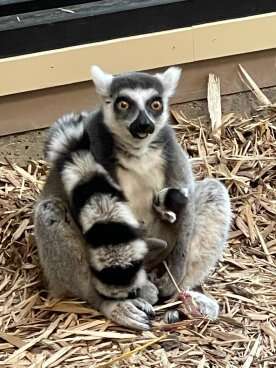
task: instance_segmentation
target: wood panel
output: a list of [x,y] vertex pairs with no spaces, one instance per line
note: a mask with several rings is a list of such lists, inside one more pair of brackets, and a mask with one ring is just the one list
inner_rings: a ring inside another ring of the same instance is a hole
[[267,49],[276,48],[276,12],[270,14],[207,24],[199,26],[137,36],[73,47],[3,59],[0,59],[0,73],[1,77],[0,90],[0,96],[86,81],[90,79],[90,64],[97,64],[107,71],[114,73],[137,70],[149,70],[154,68],[238,54]]
[[[0,114],[1,118],[0,131],[0,135],[4,135],[29,130],[43,128],[49,126],[58,117],[64,113],[74,111],[79,111],[85,109],[93,109],[99,102],[91,81],[56,87],[2,97],[0,100]],[[271,50],[239,55],[211,60],[189,63],[182,65],[183,74],[176,94],[171,103],[179,103],[206,98],[208,73],[216,73],[221,79],[221,91],[223,95],[230,94],[248,90],[241,82],[237,73],[237,66],[240,62],[252,76],[260,87],[268,87],[276,85],[276,50]],[[161,71],[162,69],[150,71],[153,73]]]

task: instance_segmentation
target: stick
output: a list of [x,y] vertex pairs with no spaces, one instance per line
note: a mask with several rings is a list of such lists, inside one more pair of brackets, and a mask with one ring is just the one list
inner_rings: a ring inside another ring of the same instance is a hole
[[181,292],[181,290],[177,284],[172,274],[169,269],[168,265],[167,265],[166,261],[163,261],[164,267],[165,265],[166,271],[167,271],[170,278],[176,289],[180,294]]

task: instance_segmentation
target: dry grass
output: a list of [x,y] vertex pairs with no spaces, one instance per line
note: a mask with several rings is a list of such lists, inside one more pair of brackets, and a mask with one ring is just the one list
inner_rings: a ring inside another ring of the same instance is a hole
[[165,325],[162,321],[163,310],[159,311],[151,333],[137,333],[127,330],[108,321],[84,304],[77,301],[59,301],[47,300],[47,294],[43,288],[37,254],[33,239],[32,210],[33,203],[44,182],[47,170],[44,162],[32,162],[24,169],[4,161],[0,168],[0,226],[1,230],[0,277],[0,365],[8,367],[168,367],[276,367],[276,353],[276,239],[275,235],[276,201],[275,191],[276,171],[276,154],[275,131],[276,110],[271,106],[251,117],[244,118],[231,114],[223,118],[220,140],[209,128],[210,124],[200,120],[187,121],[181,112],[173,112],[176,122],[175,129],[179,140],[191,155],[197,177],[213,176],[223,181],[228,188],[232,198],[234,217],[229,244],[223,260],[218,266],[216,271],[204,286],[205,290],[220,302],[221,314],[219,321],[213,322],[203,319],[188,319],[174,325]]

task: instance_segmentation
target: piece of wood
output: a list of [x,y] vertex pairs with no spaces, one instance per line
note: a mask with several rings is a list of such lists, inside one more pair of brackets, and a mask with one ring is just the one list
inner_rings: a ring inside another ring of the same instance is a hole
[[19,132],[44,128],[52,124],[58,117],[67,112],[91,109],[96,106],[99,100],[93,88],[92,82],[87,82],[52,88],[31,92],[17,94],[0,98],[0,114],[2,114],[0,128],[0,135],[4,135]]
[[154,68],[197,61],[267,49],[276,48],[276,13],[269,14],[207,24],[193,27],[155,33],[78,46],[9,58],[0,60],[0,73],[1,77],[0,96],[69,84],[89,80],[90,78],[89,72],[91,64],[97,64],[107,71],[114,73],[137,70],[148,70]]
[[217,76],[212,73],[209,74],[207,93],[208,108],[212,127],[212,131],[218,138],[220,135],[220,128],[222,121],[221,101],[220,84],[220,80]]
[[268,50],[213,59],[189,63],[182,65],[183,73],[180,83],[173,101],[175,103],[187,102],[206,98],[208,76],[210,73],[214,73],[219,77],[221,86],[220,87],[222,96],[250,90],[241,80],[238,74],[238,64],[242,64],[254,79],[260,88],[270,87],[276,85],[276,66],[275,62],[276,58],[276,49]]
[[276,26],[276,12],[272,13],[232,20],[227,20],[223,22],[217,22],[206,25],[193,26],[195,43],[194,60],[201,60],[218,57],[234,55],[242,53],[275,48]]
[[[100,102],[95,92],[92,82],[87,82],[77,83],[64,86],[50,88],[29,92],[16,94],[0,98],[0,114],[1,118],[0,131],[0,136],[18,132],[43,128],[47,127],[53,123],[58,117],[67,112],[84,110],[93,108]],[[221,86],[221,96],[226,95],[249,90],[249,89],[240,79],[238,73],[238,64],[242,64],[254,79],[260,88],[269,87],[276,85],[276,68],[275,64],[276,54],[276,50],[268,50],[253,53],[191,63],[181,65],[183,72],[176,94],[171,101],[173,103],[181,103],[206,98],[208,75],[214,72],[220,78]],[[153,73],[162,71],[164,69],[155,69]]]
[[258,85],[256,83],[243,67],[240,63],[239,65],[240,73],[239,72],[240,77],[242,80],[254,94],[259,101],[263,106],[270,106],[271,104],[271,102],[260,89]]
[[90,79],[90,68],[91,64],[96,64],[101,66],[104,70],[115,73],[126,71],[141,70],[145,70],[160,66],[164,66],[172,64],[178,64],[191,61],[193,53],[193,44],[192,35],[187,28],[180,32],[171,31],[156,35],[156,34],[140,36],[85,45],[21,56],[3,59],[0,59],[0,73],[1,77],[0,90],[0,96],[22,92],[86,81]]

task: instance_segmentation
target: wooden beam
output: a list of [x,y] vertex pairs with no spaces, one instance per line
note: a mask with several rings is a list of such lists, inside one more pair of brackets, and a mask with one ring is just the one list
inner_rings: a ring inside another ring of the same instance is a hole
[[31,130],[39,129],[47,127],[53,123],[58,117],[65,113],[87,109],[92,109],[99,101],[91,83],[86,82],[51,88],[30,92],[28,92],[1,97],[0,106],[0,114],[1,118],[0,131],[0,136],[15,133]]
[[[94,108],[99,102],[92,83],[90,81],[22,93],[1,97],[0,102],[0,114],[1,118],[0,131],[0,136],[18,132],[48,127],[53,121],[66,112],[85,110]],[[276,68],[275,64],[276,54],[276,49],[261,51],[248,54],[244,54],[221,58],[195,62],[181,65],[183,71],[183,75],[176,93],[171,103],[181,103],[206,98],[208,75],[213,72],[220,78],[221,84],[221,94],[224,95],[241,92],[248,90],[245,84],[242,83],[238,75],[238,64],[242,64],[254,79],[260,88],[273,86],[276,85]],[[155,73],[163,69],[149,71]]]
[[99,64],[103,69],[114,73],[137,70],[148,70],[153,68],[185,63],[268,49],[276,48],[276,12],[267,14],[226,21],[155,33],[78,46],[3,59],[0,59],[0,73],[1,77],[0,90],[0,96],[86,81],[90,79],[89,70],[91,64]]

